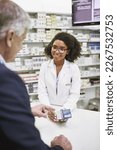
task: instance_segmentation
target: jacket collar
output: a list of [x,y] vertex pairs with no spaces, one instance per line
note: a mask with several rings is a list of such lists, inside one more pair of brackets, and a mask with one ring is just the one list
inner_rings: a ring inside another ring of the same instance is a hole
[[6,65],[6,63],[4,59],[0,53],[0,64],[2,64]]

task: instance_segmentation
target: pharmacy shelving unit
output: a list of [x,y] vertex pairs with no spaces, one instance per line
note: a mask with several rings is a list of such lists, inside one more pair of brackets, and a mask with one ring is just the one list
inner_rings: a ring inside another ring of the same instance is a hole
[[38,79],[40,67],[43,62],[47,60],[44,54],[44,48],[58,32],[63,31],[67,32],[73,35],[78,39],[81,44],[82,50],[82,54],[78,61],[74,62],[77,63],[80,69],[81,73],[82,84],[81,89],[81,95],[80,99],[86,99],[88,100],[93,97],[99,97],[99,91],[100,83],[99,85],[100,75],[99,71],[100,67],[100,59],[99,61],[100,51],[99,26],[87,27],[72,27],[72,19],[70,14],[49,13],[37,12],[29,12],[29,13],[31,20],[31,25],[29,31],[25,40],[23,44],[23,48],[22,49],[18,54],[12,66],[17,71],[24,81],[28,90],[30,97],[30,101],[38,100]]

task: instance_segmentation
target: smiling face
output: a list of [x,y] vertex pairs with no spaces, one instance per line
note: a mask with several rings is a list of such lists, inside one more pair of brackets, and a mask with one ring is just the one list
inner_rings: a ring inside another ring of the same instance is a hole
[[54,60],[54,62],[63,62],[65,58],[68,53],[68,50],[66,45],[63,41],[59,40],[55,40],[52,46],[51,53],[52,56]]

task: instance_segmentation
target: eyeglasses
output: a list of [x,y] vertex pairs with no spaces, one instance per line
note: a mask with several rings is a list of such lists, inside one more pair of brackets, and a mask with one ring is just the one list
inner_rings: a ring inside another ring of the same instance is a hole
[[67,49],[63,47],[59,47],[55,45],[52,46],[52,51],[59,51],[59,53],[63,54]]

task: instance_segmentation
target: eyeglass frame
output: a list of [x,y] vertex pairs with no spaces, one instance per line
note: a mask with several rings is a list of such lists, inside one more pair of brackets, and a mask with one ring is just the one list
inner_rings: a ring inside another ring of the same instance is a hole
[[57,47],[56,45],[52,45],[52,49],[54,50],[51,51],[57,51],[58,49],[59,53],[63,54],[66,50],[69,50],[62,47]]

